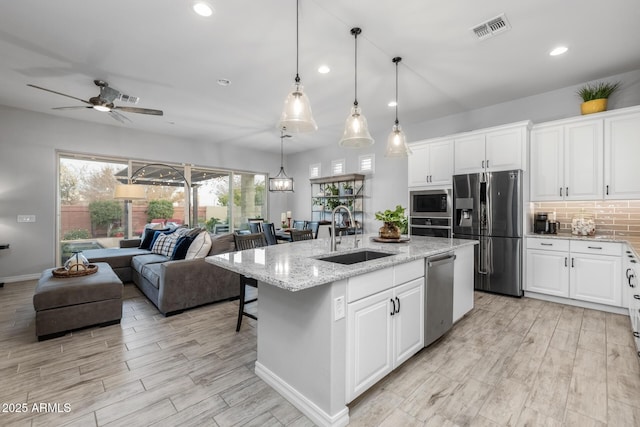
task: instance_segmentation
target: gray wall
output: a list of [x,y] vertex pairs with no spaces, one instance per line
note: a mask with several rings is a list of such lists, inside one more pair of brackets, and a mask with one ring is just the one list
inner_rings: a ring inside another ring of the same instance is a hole
[[[321,163],[323,177],[329,175],[331,160],[346,158],[347,173],[357,172],[358,155],[375,153],[375,171],[367,180],[365,208],[367,212],[365,219],[366,232],[375,232],[382,224],[374,219],[373,212],[393,208],[398,204],[408,207],[407,177],[407,160],[384,157],[387,136],[393,124],[391,119],[381,126],[369,123],[370,130],[376,142],[372,147],[365,149],[349,150],[338,148],[338,141],[341,135],[336,135],[335,141],[328,141],[325,148],[296,154],[288,156],[286,169],[288,174],[296,179],[296,196],[290,196],[289,204],[296,218],[306,219],[310,217],[311,201],[310,187],[308,180],[310,164]],[[537,123],[580,115],[580,99],[575,92],[581,85],[577,85],[463,113],[417,123],[403,123],[400,110],[400,120],[409,142],[432,138],[526,120]],[[610,81],[622,81],[622,86],[609,100],[608,110],[640,105],[640,70],[600,79]]]
[[[10,242],[11,249],[0,251],[0,281],[14,281],[31,277],[44,269],[55,266],[56,206],[56,150],[165,162],[172,162],[268,173],[276,173],[280,163],[280,154],[264,153],[247,157],[243,150],[214,144],[208,141],[187,140],[163,135],[136,131],[125,128],[84,122],[0,106],[0,242]],[[36,223],[17,223],[17,214],[36,214]],[[281,212],[283,199],[275,197],[270,200],[272,212]]]
[[[126,128],[88,123],[0,106],[0,242],[10,242],[11,250],[0,251],[0,281],[13,281],[32,276],[54,264],[56,195],[56,150],[68,151],[170,162],[192,163],[196,165],[263,172],[274,174],[279,169],[279,155],[268,153],[247,157],[242,150],[214,144],[209,141],[196,141],[130,130]],[[375,172],[367,178],[365,227],[369,233],[381,226],[373,217],[373,212],[393,207],[397,204],[407,206],[407,159],[384,158],[386,138],[392,124],[391,118],[388,123],[369,124],[377,143],[369,149],[347,150],[337,147],[338,133],[334,141],[328,141],[325,148],[291,155],[286,158],[286,172],[296,180],[296,192],[292,194],[269,194],[270,220],[279,223],[280,212],[292,210],[295,218],[306,219],[310,217],[310,186],[308,182],[308,165],[321,162],[323,175],[328,175],[331,160],[345,157],[348,173],[357,171],[358,155],[376,153]],[[452,116],[416,123],[401,123],[410,141],[414,141],[529,119],[535,123],[579,115],[579,100],[575,94],[578,85]],[[609,110],[640,104],[640,70],[606,78],[605,80],[622,80],[623,86],[609,101]],[[17,214],[35,214],[38,222],[32,224],[16,223]]]

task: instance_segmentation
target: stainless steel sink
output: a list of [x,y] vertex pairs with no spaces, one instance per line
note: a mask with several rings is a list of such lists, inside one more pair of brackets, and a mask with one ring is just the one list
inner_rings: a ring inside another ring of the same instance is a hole
[[323,261],[349,265],[372,260],[395,255],[394,253],[390,253],[380,252],[368,250],[363,250],[359,251],[341,254],[333,255],[322,257],[316,258]]

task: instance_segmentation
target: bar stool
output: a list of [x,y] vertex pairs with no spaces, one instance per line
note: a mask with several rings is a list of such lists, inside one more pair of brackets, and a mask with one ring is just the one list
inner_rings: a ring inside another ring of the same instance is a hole
[[[258,301],[258,297],[246,300],[246,286],[254,287],[257,291],[258,283],[256,279],[240,275],[240,289],[239,308],[236,332],[240,330],[243,317],[244,316],[257,320],[257,316],[253,314],[245,312],[245,305]],[[263,233],[251,233],[253,234],[240,235],[234,234],[234,238],[236,250],[240,251],[254,248],[267,246],[267,242]]]

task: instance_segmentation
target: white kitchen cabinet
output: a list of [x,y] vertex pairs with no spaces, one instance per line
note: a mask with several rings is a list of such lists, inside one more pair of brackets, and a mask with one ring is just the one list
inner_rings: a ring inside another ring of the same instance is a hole
[[425,141],[409,145],[413,153],[408,157],[408,183],[409,187],[420,187],[431,186],[438,187],[449,186],[452,184],[453,166],[453,139],[438,139],[436,140]]
[[526,238],[526,270],[525,291],[538,293],[566,298],[569,298],[569,240],[550,238]]
[[[358,289],[354,293],[348,290],[348,294],[360,299],[347,303],[347,402],[351,401],[424,347],[424,260],[420,260],[396,267],[393,281],[387,289],[364,297],[360,290],[364,281],[357,279],[354,283]],[[382,285],[375,283],[376,278],[362,275],[377,290]]]
[[554,238],[527,238],[526,274],[525,291],[619,307],[623,307],[621,277],[622,263],[621,244],[612,242],[600,242],[596,240],[566,240]]
[[596,120],[586,121],[582,120],[578,122],[553,125],[544,124],[533,128],[531,132],[531,147],[530,151],[531,175],[531,201],[572,200],[590,200],[602,198],[602,172],[603,168],[602,157],[603,143],[602,134],[602,120]]
[[455,250],[456,258],[454,264],[453,313],[453,322],[460,320],[464,315],[473,309],[474,303],[474,272],[473,268],[474,262],[474,246],[468,246]]
[[528,135],[530,122],[522,122],[478,131],[471,133],[454,136],[454,168],[455,174],[461,174],[519,169],[526,170],[526,158]]
[[633,112],[618,116],[604,119],[604,180],[605,188],[604,199],[640,199],[640,167],[638,167],[638,159],[640,159],[640,112]]

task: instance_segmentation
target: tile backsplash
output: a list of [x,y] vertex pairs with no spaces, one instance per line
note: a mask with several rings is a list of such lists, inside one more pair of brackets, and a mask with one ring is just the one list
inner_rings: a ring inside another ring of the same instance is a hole
[[640,200],[600,200],[596,201],[539,202],[533,202],[534,212],[556,212],[557,219],[560,223],[560,232],[570,233],[572,217],[584,209],[584,212],[593,215],[596,225],[596,236],[608,236],[629,241],[639,253],[640,251]]

